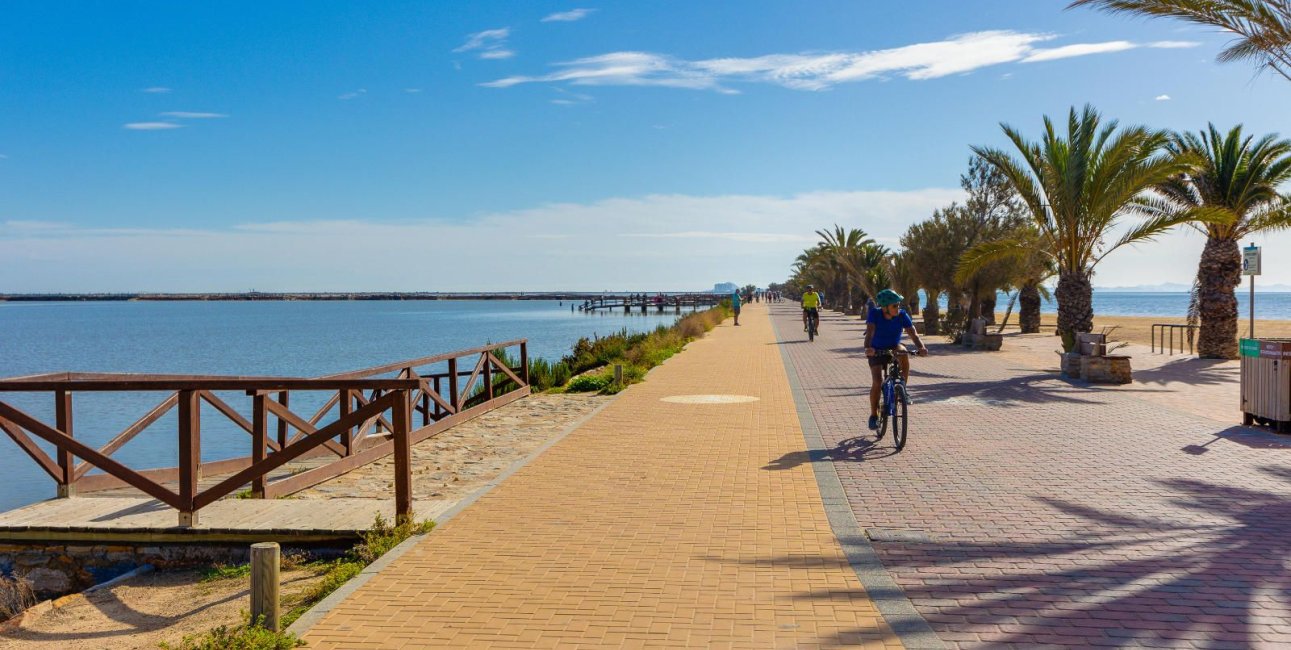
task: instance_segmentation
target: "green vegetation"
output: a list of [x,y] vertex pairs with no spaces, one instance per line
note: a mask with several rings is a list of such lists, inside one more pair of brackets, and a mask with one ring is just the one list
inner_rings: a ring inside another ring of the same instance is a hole
[[266,629],[260,625],[249,623],[232,627],[220,626],[203,635],[185,637],[176,647],[163,642],[159,646],[164,650],[289,650],[306,645],[303,641],[289,633],[276,633]]
[[[415,522],[411,520],[401,520],[393,525],[378,513],[371,528],[361,534],[361,542],[353,547],[344,557],[328,561],[304,562],[302,555],[286,554],[283,558],[283,569],[304,568],[322,576],[321,580],[303,593],[284,599],[281,627],[287,628],[309,609],[363,571],[369,565],[410,537],[430,532],[434,527],[434,521]],[[271,632],[255,623],[249,622],[235,627],[221,626],[201,636],[185,637],[178,646],[160,645],[165,650],[288,650],[305,644],[292,634]],[[201,582],[247,577],[250,573],[250,564],[231,567],[217,566],[202,573]]]

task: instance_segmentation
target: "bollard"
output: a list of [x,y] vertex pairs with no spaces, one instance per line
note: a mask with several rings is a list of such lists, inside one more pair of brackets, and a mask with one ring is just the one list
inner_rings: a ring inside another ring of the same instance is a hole
[[251,547],[251,604],[250,613],[252,622],[259,621],[263,628],[276,632],[280,631],[279,577],[280,563],[280,551],[279,544],[275,542],[254,543]]
[[616,364],[614,367],[614,382],[618,385],[622,385],[623,377],[623,370],[622,365]]

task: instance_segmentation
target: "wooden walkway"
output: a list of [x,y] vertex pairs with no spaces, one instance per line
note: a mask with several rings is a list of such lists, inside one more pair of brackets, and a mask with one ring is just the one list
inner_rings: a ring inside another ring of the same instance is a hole
[[[177,527],[173,509],[157,500],[144,497],[87,497],[66,499],[52,499],[0,514],[0,542],[45,542],[148,543],[171,542],[204,543],[237,543],[267,541],[290,543],[351,542],[372,525],[378,512],[390,522],[394,520],[394,499],[339,498],[335,499],[222,499],[203,509],[200,527],[185,528]],[[416,520],[435,519],[453,506],[453,500],[418,500],[414,506]]]

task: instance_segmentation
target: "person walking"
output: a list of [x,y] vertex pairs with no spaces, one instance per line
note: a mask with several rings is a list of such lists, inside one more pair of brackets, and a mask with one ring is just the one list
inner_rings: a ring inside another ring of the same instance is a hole
[[732,307],[734,314],[734,326],[740,326],[739,319],[741,308],[741,297],[738,290],[733,292],[732,293],[730,298]]

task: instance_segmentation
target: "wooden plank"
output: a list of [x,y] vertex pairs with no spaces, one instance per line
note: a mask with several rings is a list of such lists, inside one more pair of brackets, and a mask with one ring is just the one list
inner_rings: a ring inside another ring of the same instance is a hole
[[10,380],[0,382],[0,392],[85,391],[101,392],[106,391],[244,390],[274,392],[284,390],[338,390],[343,388],[396,390],[416,388],[416,380],[400,379],[353,379],[261,378],[217,377],[194,379],[158,379],[147,376],[140,378],[118,379],[86,379],[61,381],[41,380]]
[[96,466],[156,498],[177,508],[179,507],[179,496],[146,479],[133,470],[90,447],[37,420],[4,402],[0,402],[0,416],[15,423],[33,434],[60,448],[65,448],[77,456],[89,461]]
[[193,513],[198,509],[195,503],[199,480],[201,447],[200,440],[200,391],[183,390],[179,392],[178,403],[179,412],[178,416],[179,492],[180,505],[178,509],[183,513]]
[[60,478],[59,465],[41,449],[16,425],[0,417],[0,430],[2,430],[48,474],[56,481]]
[[[77,481],[77,493],[90,493],[133,486],[119,478],[110,474],[91,474]],[[203,463],[201,467],[204,474],[211,476],[238,471],[251,465],[252,461],[250,456]],[[135,470],[139,475],[160,484],[179,480],[179,467],[175,467]]]
[[248,433],[254,433],[252,423],[248,421],[239,413],[224,401],[215,395],[210,391],[200,391],[200,396],[241,428]]
[[[294,427],[303,434],[307,435],[315,433],[319,429],[291,411],[284,406],[272,400],[267,400],[265,403],[269,411]],[[344,447],[331,440],[327,440],[322,444],[338,456],[344,457],[345,453]],[[302,437],[298,436],[293,439],[293,443]]]
[[[424,366],[444,361],[448,361],[494,349],[516,346],[528,339],[517,339],[505,342],[414,359],[406,360],[360,370],[319,377],[318,379],[357,379],[407,368]],[[393,385],[388,388],[398,388]]]
[[491,363],[499,370],[500,370],[519,386],[527,385],[526,383],[507,366],[504,364],[491,353],[489,353],[488,356]]
[[[105,455],[110,455],[169,412],[178,402],[178,392],[172,394],[134,423],[128,427],[101,448],[100,452]],[[76,469],[76,478],[78,482],[92,467],[86,462],[82,462]]]
[[[65,447],[59,447],[55,454],[59,471],[55,481],[60,484],[60,496],[66,497],[71,496],[75,479],[75,468],[73,455]],[[56,429],[69,438],[73,438],[73,420],[72,393],[65,390],[56,390],[55,395]]]

